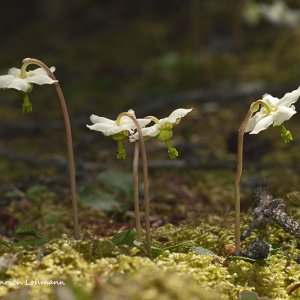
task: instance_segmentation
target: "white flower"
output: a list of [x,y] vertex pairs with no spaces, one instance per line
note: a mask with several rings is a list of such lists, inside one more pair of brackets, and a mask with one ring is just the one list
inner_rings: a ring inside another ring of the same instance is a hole
[[[90,119],[93,124],[94,125],[86,125],[89,129],[102,132],[105,136],[115,135],[116,134],[124,131],[128,131],[130,134],[133,133],[136,128],[135,124],[131,118],[127,116],[121,116],[119,124],[117,124],[117,120],[111,120],[107,118],[94,115],[90,115]],[[140,127],[144,127],[152,121],[149,119],[137,119],[138,123],[139,123]],[[133,110],[129,110],[128,112],[133,114],[135,117],[135,114]]]
[[262,99],[270,108],[269,112],[263,105],[261,108],[250,120],[246,128],[245,132],[250,132],[250,134],[256,134],[263,130],[267,129],[271,125],[276,126],[280,126],[283,122],[288,120],[296,113],[295,106],[291,104],[296,102],[300,95],[300,86],[298,89],[284,95],[283,98],[279,99],[268,94],[265,94]]
[[292,27],[297,27],[300,23],[300,10],[298,9],[290,9],[286,4],[286,3],[281,0],[278,0],[271,4],[270,5],[261,3],[262,4],[257,4],[257,8],[262,17],[263,17],[268,21],[273,24],[280,25],[280,24],[285,25]]
[[[32,84],[36,84],[40,85],[47,84],[52,84],[58,81],[54,80],[49,77],[46,71],[42,68],[38,68],[34,70],[30,71],[26,71],[24,77],[21,76],[21,69],[15,68],[10,68],[7,75],[4,75],[0,76],[0,88],[3,89],[14,89],[25,92],[29,92],[31,90]],[[51,67],[50,69],[53,73],[55,71],[55,67]]]
[[[165,129],[169,131],[173,128],[173,126],[177,125],[184,116],[189,113],[192,109],[187,109],[179,108],[181,109],[177,109],[171,113],[168,117],[159,120],[155,120],[156,122],[153,126],[149,127],[142,128],[142,133],[144,137],[154,137],[158,136],[161,132],[161,131]],[[131,142],[135,142],[138,138],[139,136],[137,132],[129,137]]]

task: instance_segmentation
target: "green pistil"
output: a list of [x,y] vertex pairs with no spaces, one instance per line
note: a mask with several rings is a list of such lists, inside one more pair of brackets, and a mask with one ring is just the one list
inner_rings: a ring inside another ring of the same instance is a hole
[[123,140],[117,140],[117,147],[116,158],[119,160],[123,159],[123,161],[126,157],[126,152],[123,146]]
[[293,140],[293,137],[290,131],[286,129],[282,124],[281,126],[281,137],[284,142],[284,143],[288,143]]
[[25,93],[23,96],[22,112],[23,113],[28,113],[32,111],[32,104],[29,99],[28,93]]
[[172,159],[174,159],[179,156],[179,154],[177,150],[176,151],[176,147],[175,149],[170,142],[171,141],[165,141],[165,145],[167,146],[169,157]]

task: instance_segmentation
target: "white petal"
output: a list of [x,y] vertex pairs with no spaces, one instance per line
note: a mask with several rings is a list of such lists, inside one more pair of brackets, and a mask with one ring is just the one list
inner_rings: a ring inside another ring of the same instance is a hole
[[16,78],[12,75],[4,75],[0,76],[0,88],[4,89],[8,88],[9,85],[13,79],[14,79]]
[[256,125],[261,119],[265,117],[265,114],[264,114],[260,111],[256,113],[250,120],[245,130],[245,132],[248,132],[253,130]]
[[[120,125],[121,124],[122,125],[127,125],[134,129],[136,128],[136,124],[134,122],[130,117],[125,116],[121,117]],[[147,125],[151,122],[151,119],[137,119],[137,121],[142,129],[144,127]]]
[[263,130],[267,129],[273,122],[273,113],[270,113],[270,114],[263,118],[259,121],[257,123],[253,130],[249,133],[252,134],[256,134]]
[[34,83],[40,85],[48,84],[52,84],[58,81],[56,80],[54,80],[49,77],[50,76],[44,75],[33,75],[25,78],[25,79],[27,82]]
[[[38,68],[33,70],[27,71],[28,76],[37,75],[44,75],[48,76],[48,74],[45,69],[41,68]],[[53,73],[55,71],[55,67],[50,67],[51,72]]]
[[291,92],[287,93],[279,100],[278,105],[280,105],[289,106],[297,101],[300,95],[300,87],[297,87],[299,88]]
[[170,114],[168,118],[169,118],[169,119],[172,123],[176,123],[188,113],[193,110],[191,109],[193,108],[189,109],[185,109],[182,108],[178,109],[177,109]]
[[100,117],[96,115],[92,115],[91,114],[90,119],[93,124],[99,123],[106,124],[112,125],[110,126],[116,125],[115,121],[104,117]]
[[[148,137],[153,137],[157,136],[160,132],[158,128],[159,128],[158,124],[156,124],[150,127],[143,128],[141,129],[142,133],[145,138]],[[139,135],[137,131],[136,133],[130,136],[129,138],[130,142],[135,142],[137,139],[138,141]]]
[[13,67],[14,68],[10,68],[8,71],[8,74],[16,76],[20,76],[21,72],[21,69],[20,69]]
[[8,84],[7,88],[12,88],[17,90],[26,92],[30,89],[31,85],[26,80],[19,78],[13,78],[13,80]]
[[294,105],[293,107],[280,106],[274,113],[274,126],[278,126],[282,124],[283,122],[288,120],[296,113]]
[[108,124],[98,123],[95,124],[91,125],[87,125],[87,126],[89,129],[102,132],[104,135],[109,136],[126,130],[129,131],[131,129],[125,126],[112,126]]
[[268,104],[273,105],[277,105],[278,101],[279,103],[279,98],[275,97],[271,96],[273,95],[268,94],[264,94],[262,98],[262,100],[266,101]]

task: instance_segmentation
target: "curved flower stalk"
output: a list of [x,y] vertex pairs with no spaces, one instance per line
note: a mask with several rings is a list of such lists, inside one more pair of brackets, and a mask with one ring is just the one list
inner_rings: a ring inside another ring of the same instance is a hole
[[[53,73],[55,70],[54,66],[50,68],[40,60],[29,58],[27,58],[22,61],[23,64],[21,69],[13,68],[9,70],[7,75],[0,76],[0,88],[5,89],[15,89],[23,93],[22,113],[28,113],[32,111],[32,106],[28,94],[33,90],[33,84],[43,85],[44,84],[53,84],[55,88],[60,101],[64,119],[66,134],[67,148],[69,165],[70,187],[72,200],[74,235],[76,239],[80,239],[80,234],[78,220],[77,197],[76,187],[75,168],[73,149],[72,135],[70,122],[66,102],[63,93],[57,80]],[[32,71],[27,71],[28,65],[36,65],[40,67]]]
[[[112,136],[113,139],[116,140],[118,149],[116,155],[116,159],[125,159],[126,153],[123,144],[124,141],[128,136],[136,131],[142,135],[142,128],[152,121],[149,119],[137,119],[133,110],[129,110],[128,112],[124,112],[119,115],[116,120],[111,120],[103,117],[99,117],[95,115],[91,115],[90,119],[93,125],[86,125],[89,129],[102,132],[105,136]],[[137,235],[137,239],[141,241],[141,230],[140,215],[139,202],[138,177],[139,144],[141,149],[143,167],[144,187],[144,202],[145,212],[146,234],[146,243],[147,253],[150,258],[152,256],[151,249],[150,215],[149,191],[148,176],[148,168],[145,144],[143,138],[135,143],[133,165],[134,189],[134,202],[135,216]]]
[[[174,111],[167,117],[159,120],[155,117],[151,116],[146,117],[146,119],[150,119],[155,123],[153,126],[149,127],[142,128],[142,133],[143,137],[147,139],[147,138],[154,137],[160,141],[165,143],[168,150],[169,158],[173,159],[179,156],[179,154],[176,148],[174,148],[170,141],[173,136],[173,127],[180,123],[181,119],[193,110],[191,109],[185,109],[181,108]],[[137,132],[129,136],[130,141],[133,142],[137,141],[139,138],[139,133]]]
[[247,132],[251,134],[256,134],[266,129],[271,125],[281,127],[281,137],[285,143],[293,140],[291,132],[285,128],[282,124],[293,116],[296,112],[295,108],[293,104],[297,101],[300,95],[300,86],[298,89],[285,94],[283,98],[279,99],[268,94],[265,94],[261,99],[256,101],[251,104],[248,112],[238,131],[237,163],[235,182],[235,254],[239,254],[240,250],[240,182],[242,174],[243,160],[243,145],[244,133]]

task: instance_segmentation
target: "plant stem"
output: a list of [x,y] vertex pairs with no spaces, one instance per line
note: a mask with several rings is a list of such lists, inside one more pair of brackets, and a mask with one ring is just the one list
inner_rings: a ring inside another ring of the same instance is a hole
[[134,150],[133,169],[134,189],[134,201],[135,219],[137,235],[137,240],[140,241],[141,241],[141,224],[140,217],[139,198],[139,189],[138,172],[139,152],[139,143],[137,142],[135,142],[134,146]]
[[[61,106],[63,114],[66,134],[67,149],[69,166],[70,187],[72,200],[73,217],[74,233],[75,239],[80,239],[80,234],[78,218],[77,198],[76,185],[75,168],[73,148],[72,135],[71,127],[70,122],[68,111],[65,99],[61,88],[58,82],[55,82],[54,85],[55,88],[60,101]],[[47,72],[48,76],[54,80],[58,80],[56,78],[48,66],[39,60],[30,58],[23,60],[23,64],[22,69],[26,70],[29,65],[33,64],[37,65],[42,68]]]
[[252,103],[248,112],[240,127],[238,132],[237,155],[237,164],[235,180],[235,255],[238,255],[240,251],[240,182],[242,174],[243,166],[243,143],[245,130],[254,112],[254,108],[256,104],[262,104],[257,102]]
[[139,136],[138,140],[140,145],[142,157],[143,170],[144,186],[144,201],[145,213],[146,233],[146,247],[147,253],[150,258],[152,258],[151,247],[151,242],[150,221],[150,212],[149,193],[148,172],[148,168],[146,151],[144,138],[142,133],[141,128],[138,122],[133,114],[126,112],[122,112],[118,117],[118,119],[122,117],[122,116],[126,116],[132,119],[132,120],[135,124],[136,125]]

